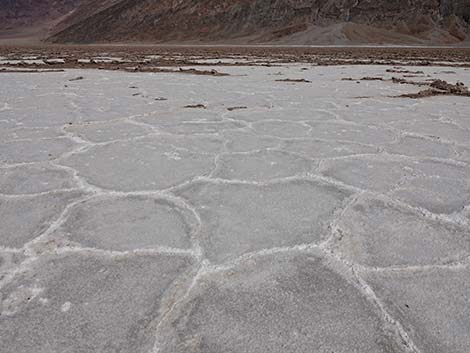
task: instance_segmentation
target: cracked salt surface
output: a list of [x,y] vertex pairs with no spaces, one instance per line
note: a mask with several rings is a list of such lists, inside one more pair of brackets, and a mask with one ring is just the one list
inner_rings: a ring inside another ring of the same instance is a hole
[[[160,73],[135,73],[69,70],[52,73],[3,73],[0,88],[0,347],[2,352],[50,352],[54,351],[175,353],[190,352],[348,352],[467,353],[470,327],[470,283],[470,104],[466,97],[441,96],[417,100],[390,96],[416,92],[421,88],[387,81],[343,81],[348,77],[391,77],[384,66],[311,67],[300,72],[298,64],[273,67],[223,67],[231,76],[216,77]],[[432,67],[415,67],[431,77],[470,83],[470,71],[456,67],[452,76]],[[274,81],[280,77],[312,81],[309,85]],[[184,108],[201,104],[207,109]]]

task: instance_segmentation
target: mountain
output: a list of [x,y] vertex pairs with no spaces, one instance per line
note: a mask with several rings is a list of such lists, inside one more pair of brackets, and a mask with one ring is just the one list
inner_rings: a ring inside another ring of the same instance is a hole
[[263,0],[121,0],[112,6],[69,27],[51,38],[55,42],[77,42],[81,43],[102,42],[125,42],[130,41],[149,42],[234,42],[247,43],[274,42],[294,44],[340,44],[363,43],[428,44],[450,44],[459,42],[465,39],[469,33],[470,11],[470,0]]
[[[322,44],[455,44],[468,39],[470,31],[470,0],[263,0],[77,0],[35,0],[47,4],[56,3],[49,10],[60,8],[56,13],[65,13],[66,3],[75,9],[55,25],[49,40],[56,43],[134,42],[237,43]],[[26,0],[14,1],[10,0],[6,2],[31,4]]]
[[76,23],[84,20],[96,13],[102,11],[108,7],[118,2],[120,0],[14,0],[0,0],[0,38],[4,37],[19,38],[24,37],[28,38],[43,39]]
[[55,27],[57,21],[79,6],[80,0],[0,0],[0,34],[3,38],[4,36],[21,37],[22,35],[31,36],[45,36],[51,28]]
[[0,0],[0,28],[6,29],[21,25],[26,26],[30,26],[56,19],[66,14],[70,11],[76,8],[79,4],[79,0]]

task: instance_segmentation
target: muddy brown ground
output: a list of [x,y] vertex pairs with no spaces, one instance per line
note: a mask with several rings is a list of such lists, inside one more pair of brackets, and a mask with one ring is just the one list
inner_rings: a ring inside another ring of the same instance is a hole
[[[470,48],[396,48],[374,47],[282,47],[200,46],[127,46],[113,45],[91,46],[58,46],[54,45],[42,46],[0,46],[0,56],[9,59],[19,59],[32,56],[42,59],[60,58],[64,59],[65,63],[48,63],[48,67],[72,68],[131,69],[146,71],[155,66],[194,65],[209,66],[220,65],[274,65],[278,63],[300,62],[321,65],[369,64],[392,65],[396,64],[403,65],[470,67]],[[121,58],[121,62],[97,62],[92,58],[105,56]],[[84,59],[92,59],[89,63],[78,62]],[[223,62],[227,58],[233,58],[232,62]],[[212,62],[202,62],[209,59]],[[20,64],[16,66],[25,66],[25,64]],[[222,60],[219,64],[218,59]],[[36,65],[42,67],[45,65]]]

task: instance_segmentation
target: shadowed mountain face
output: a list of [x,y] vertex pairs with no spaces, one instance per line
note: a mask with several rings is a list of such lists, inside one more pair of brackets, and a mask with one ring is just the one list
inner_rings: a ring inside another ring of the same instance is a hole
[[79,6],[81,0],[0,0],[0,28],[1,30],[33,26],[40,24],[44,24],[48,22],[56,20],[65,15]]
[[[261,42],[271,42],[297,44],[346,44],[367,43],[416,44],[451,44],[466,40],[470,25],[470,0],[381,0],[377,1],[363,0],[157,0],[82,0],[80,6],[57,26],[50,41],[87,43],[98,42],[125,42],[129,41],[152,42],[184,41],[256,43]],[[78,0],[54,1],[54,3],[77,3]],[[52,1],[40,0],[49,5]],[[33,1],[21,0],[28,4]],[[20,3],[9,1],[5,3]]]

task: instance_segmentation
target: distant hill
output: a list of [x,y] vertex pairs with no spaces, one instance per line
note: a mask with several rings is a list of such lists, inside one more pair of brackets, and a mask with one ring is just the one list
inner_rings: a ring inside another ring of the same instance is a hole
[[0,38],[20,38],[24,37],[38,40],[45,39],[56,32],[60,31],[80,21],[85,20],[90,16],[105,9],[120,0],[13,0],[0,0]]
[[80,5],[80,0],[0,0],[0,36],[6,36],[19,37],[23,35],[35,36],[39,38],[47,36],[48,31],[55,27],[57,21],[68,14]]
[[13,28],[17,26],[29,26],[59,18],[78,7],[80,3],[80,0],[0,0],[0,28],[3,29]]
[[[23,1],[1,0],[0,11],[6,5],[8,12],[8,21],[14,25],[20,24],[25,26],[45,18],[56,21],[50,31],[49,41],[59,43],[135,42],[236,43],[243,44],[266,43],[291,44],[414,44],[456,44],[468,40],[470,31],[470,0],[256,0],[49,0]],[[31,3],[42,4],[34,9]]]

